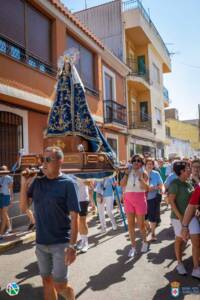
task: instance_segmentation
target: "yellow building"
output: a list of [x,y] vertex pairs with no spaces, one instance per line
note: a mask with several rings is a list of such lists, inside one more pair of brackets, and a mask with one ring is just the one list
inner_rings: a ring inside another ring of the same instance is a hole
[[166,121],[166,128],[168,133],[168,137],[172,139],[173,138],[178,139],[185,140],[189,141],[192,151],[193,149],[193,154],[199,155],[200,153],[200,144],[199,127],[196,125],[185,121],[181,121],[176,119],[171,118],[167,118]]

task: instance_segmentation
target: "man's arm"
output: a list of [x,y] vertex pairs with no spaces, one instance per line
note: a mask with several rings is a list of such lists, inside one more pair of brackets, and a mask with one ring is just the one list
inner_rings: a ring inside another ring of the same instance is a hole
[[25,213],[27,209],[28,209],[31,203],[32,202],[30,198],[28,198],[28,193],[27,195],[28,189],[33,180],[33,178],[26,178],[25,176],[21,176],[21,183],[20,194],[20,198],[19,205],[21,212]]
[[78,231],[78,214],[79,213],[71,211],[73,212],[70,212],[71,222],[71,236],[69,244],[69,247],[66,249],[65,262],[66,265],[69,265],[75,261],[76,257],[76,250],[75,245],[77,241]]

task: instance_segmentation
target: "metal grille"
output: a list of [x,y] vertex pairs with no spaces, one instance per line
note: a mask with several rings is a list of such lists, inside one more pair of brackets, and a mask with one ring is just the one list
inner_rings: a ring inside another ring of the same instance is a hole
[[23,148],[23,122],[22,117],[19,116],[9,112],[0,111],[0,165],[7,165],[10,169],[16,161],[18,152],[20,148]]
[[[23,122],[22,117],[19,116],[9,112],[1,111],[0,112],[0,166],[2,165],[6,165],[10,170],[14,164],[16,162],[19,149],[23,148]],[[15,176],[14,181],[14,191],[18,191],[19,189],[19,180],[18,176]]]

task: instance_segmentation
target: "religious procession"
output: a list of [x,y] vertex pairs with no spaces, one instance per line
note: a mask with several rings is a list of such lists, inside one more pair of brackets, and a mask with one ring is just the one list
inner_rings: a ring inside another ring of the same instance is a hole
[[116,1],[106,2],[100,5],[98,1],[88,8],[85,0],[85,8],[73,12],[66,6],[70,1],[44,0],[40,1],[2,0],[1,8],[2,16],[0,30],[0,249],[0,299],[9,299],[11,295],[21,300],[32,299],[40,300],[109,299],[143,300],[160,299],[200,299],[200,106],[198,119],[179,120],[177,108],[171,108],[168,91],[163,84],[165,75],[172,72],[172,56],[140,0]]

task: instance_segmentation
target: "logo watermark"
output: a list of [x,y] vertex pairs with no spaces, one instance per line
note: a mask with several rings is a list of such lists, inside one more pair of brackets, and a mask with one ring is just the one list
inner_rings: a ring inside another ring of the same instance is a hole
[[189,295],[193,294],[200,295],[200,285],[198,286],[193,287],[187,286],[182,286],[181,288],[180,284],[181,286],[180,282],[176,281],[174,281],[170,283],[171,287],[171,294],[173,298],[176,298],[180,296],[180,294],[185,295]]
[[18,284],[14,282],[12,282],[8,284],[6,288],[6,293],[10,296],[15,296],[19,294],[20,288]]

